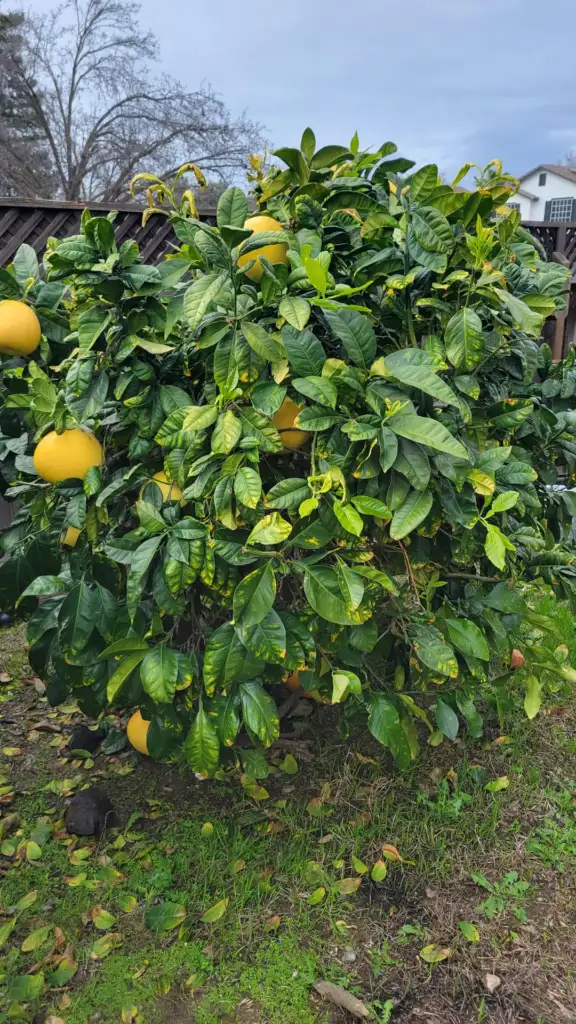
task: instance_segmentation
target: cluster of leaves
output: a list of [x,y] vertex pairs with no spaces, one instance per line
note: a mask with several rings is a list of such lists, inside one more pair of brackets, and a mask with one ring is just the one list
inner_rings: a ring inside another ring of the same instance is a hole
[[[573,670],[541,643],[554,623],[530,612],[529,586],[544,581],[574,599],[571,483],[576,455],[576,366],[572,355],[556,366],[539,338],[543,322],[564,304],[565,269],[547,261],[506,203],[518,185],[494,163],[479,171],[472,191],[458,187],[470,164],[448,186],[432,164],[416,170],[387,143],[374,153],[360,152],[358,142],[319,149],[309,128],[299,148],[277,151],[287,169],[273,168],[256,183],[256,201],[283,229],[254,236],[244,225],[250,209],[243,190],[231,188],[220,198],[216,227],[197,220],[187,200],[167,211],[181,246],[156,267],[141,264],[135,242],[115,243],[113,219],[83,215],[81,234],[48,244],[41,272],[27,246],[0,276],[2,296],[26,296],[40,314],[45,336],[36,361],[3,360],[0,459],[6,491],[21,507],[5,537],[0,586],[3,598],[30,606],[31,663],[46,679],[53,704],[74,693],[84,711],[95,716],[108,707],[139,707],[152,722],[147,743],[157,758],[183,753],[195,772],[212,775],[242,729],[260,749],[272,745],[279,733],[277,685],[297,670],[302,688],[343,707],[343,726],[362,721],[403,767],[416,755],[422,727],[433,744],[456,737],[463,722],[474,737],[483,732],[477,697],[507,709],[520,691],[531,718],[540,706],[542,686],[572,679]],[[93,429],[105,449],[104,465],[79,480],[49,486],[34,474],[32,447],[45,432],[77,424]],[[308,444],[288,451],[273,418],[288,397],[299,407],[295,428],[308,434]],[[261,260],[262,280],[251,283],[237,259],[278,242],[287,244],[287,265]],[[150,477],[162,469],[184,495],[167,501]],[[82,532],[74,549],[61,548],[60,537],[69,526]],[[521,672],[507,669],[513,646],[525,653]],[[150,206],[172,194],[155,183]]]

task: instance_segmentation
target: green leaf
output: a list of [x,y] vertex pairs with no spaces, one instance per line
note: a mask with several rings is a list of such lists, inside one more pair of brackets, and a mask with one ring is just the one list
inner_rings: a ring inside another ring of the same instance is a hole
[[44,974],[41,972],[34,974],[21,975],[13,976],[9,986],[7,995],[9,1000],[14,1003],[29,1003],[39,998],[44,988]]
[[148,908],[145,915],[145,924],[153,931],[159,933],[168,932],[182,924],[188,915],[183,905],[170,902],[163,902]]
[[276,594],[276,580],[274,570],[269,560],[266,564],[250,573],[236,586],[233,599],[233,608],[234,620],[245,628],[251,627],[262,621],[273,606]]
[[283,344],[291,367],[295,374],[302,377],[320,375],[326,358],[325,352],[320,342],[310,330],[297,331],[292,327],[284,327],[281,332]]
[[347,697],[350,692],[359,695],[363,692],[360,679],[355,673],[347,670],[340,670],[337,672],[332,673],[332,683],[333,687],[331,700],[332,704],[340,703]]
[[476,367],[483,355],[485,344],[481,320],[477,313],[468,307],[464,307],[454,314],[447,325],[444,338],[446,353],[451,363],[459,370],[470,371]]
[[391,593],[396,594],[398,593],[397,587],[389,576],[383,572],[373,567],[355,563],[354,566],[354,571],[363,577],[382,586]]
[[525,679],[526,693],[524,704],[524,708],[527,716],[531,721],[537,715],[542,703],[542,688],[538,678],[534,675],[530,675]]
[[384,881],[388,873],[387,863],[380,859],[375,862],[371,871],[371,880],[377,883]]
[[390,749],[394,757],[397,767],[402,768],[407,767],[411,760],[411,753],[407,738],[401,724],[398,710],[391,699],[382,694],[375,694],[372,698],[368,721],[368,728],[372,735],[384,746]]
[[412,211],[411,224],[416,240],[423,249],[429,252],[443,254],[448,253],[454,244],[451,226],[445,216],[433,207],[418,207]]
[[218,202],[217,209],[217,224],[220,229],[224,226],[229,226],[243,228],[249,213],[248,201],[244,192],[239,187],[230,187],[223,193]]
[[184,413],[181,428],[183,432],[203,430],[215,423],[218,416],[218,409],[216,405],[206,405],[204,406],[188,406],[183,411]]
[[240,439],[242,431],[241,423],[232,410],[228,410],[219,415],[213,432],[211,436],[211,450],[216,454],[229,454],[234,448]]
[[358,574],[348,567],[342,559],[337,558],[336,571],[341,594],[348,608],[353,611],[357,609],[360,605],[364,596],[365,586],[362,579]]
[[421,627],[416,631],[413,643],[413,649],[420,661],[434,672],[453,678],[458,677],[458,664],[452,648],[442,640],[441,635],[435,630],[430,630]]
[[303,430],[311,432],[318,432],[326,430],[342,420],[340,414],[336,412],[330,413],[324,408],[317,406],[310,406],[304,408],[295,419],[295,426]]
[[30,583],[20,595],[16,603],[16,608],[22,600],[29,596],[44,596],[67,593],[69,585],[65,580],[58,576],[38,576]]
[[0,926],[0,948],[3,947],[10,936],[16,924],[17,918],[15,917],[6,922]]
[[135,504],[135,509],[139,519],[141,528],[148,534],[156,534],[163,533],[167,530],[167,526],[161,515],[156,508],[151,502],[138,500]]
[[382,471],[385,473],[393,466],[398,454],[398,442],[395,434],[391,431],[389,427],[383,425],[380,429],[377,435],[380,449],[379,460]]
[[417,349],[405,349],[387,355],[384,361],[388,369],[397,380],[406,385],[417,388],[448,405],[459,406],[457,397],[445,381],[438,376],[434,361],[427,352]]
[[255,470],[249,467],[242,467],[237,472],[234,479],[234,490],[236,498],[239,502],[248,508],[252,509],[256,508],[260,500],[262,489],[262,483],[259,473]]
[[280,301],[278,309],[279,315],[285,319],[295,330],[302,331],[305,327],[310,317],[311,309],[310,303],[304,298],[292,296],[286,296]]
[[230,681],[241,679],[247,679],[256,676],[261,668],[261,664],[246,648],[236,634],[234,627],[229,623],[225,623],[213,632],[209,638],[204,654],[203,673],[204,684],[208,694],[213,693],[217,686],[225,688]]
[[314,402],[327,406],[333,409],[336,407],[338,394],[336,387],[332,381],[326,377],[316,376],[310,376],[303,378],[297,378],[292,381],[292,384],[295,389],[309,398]]
[[461,932],[468,942],[476,944],[480,941],[480,934],[478,928],[472,923],[464,921],[460,921],[458,925]]
[[204,709],[200,707],[186,737],[184,744],[184,753],[187,761],[193,771],[208,777],[214,774],[218,767],[219,761],[220,742],[215,728],[210,718]]
[[19,246],[14,256],[12,263],[15,277],[19,284],[24,287],[30,279],[37,282],[39,275],[39,271],[38,260],[34,248],[28,244],[24,243]]
[[358,495],[352,497],[351,501],[357,510],[362,514],[387,519],[391,518],[392,514],[390,510],[380,499],[374,498],[367,495]]
[[497,496],[493,502],[490,510],[490,514],[500,513],[508,510],[516,506],[520,497],[519,491],[508,491]]
[[322,886],[318,887],[308,896],[307,901],[308,905],[313,906],[319,905],[324,899],[326,894],[326,889]]
[[29,933],[22,943],[20,948],[24,952],[29,952],[37,950],[41,946],[49,939],[53,932],[53,925],[46,925],[38,928]]
[[256,384],[251,393],[251,400],[254,407],[266,417],[272,417],[281,407],[287,392],[287,387],[277,385],[272,380]]
[[65,651],[75,655],[85,648],[94,630],[96,614],[95,593],[85,581],[83,579],[69,591],[62,605],[59,618],[61,627],[60,642]]
[[341,505],[336,501],[333,506],[333,511],[340,524],[347,532],[356,536],[360,536],[364,526],[364,521],[352,504]]
[[451,740],[455,740],[458,734],[459,728],[459,721],[457,716],[453,709],[446,703],[439,698],[436,703],[435,715],[438,726],[444,736]]
[[502,570],[505,568],[506,556],[506,550],[510,550],[515,551],[514,546],[498,527],[490,524],[486,524],[487,531],[484,546],[487,557],[498,569]]
[[390,537],[394,540],[400,540],[417,528],[424,520],[430,511],[433,501],[433,494],[427,490],[423,492],[412,490],[402,504],[394,513],[390,527]]
[[337,145],[327,145],[318,150],[311,159],[310,164],[311,168],[315,170],[330,167],[335,163],[340,161],[352,155],[347,148]]
[[393,467],[395,471],[402,474],[416,490],[421,491],[425,490],[429,484],[431,473],[431,467],[429,459],[422,446],[402,437],[399,446],[399,452]]
[[310,493],[309,487],[307,481],[301,478],[287,478],[274,485],[265,497],[264,504],[268,507],[276,509],[284,509],[292,511],[298,508],[303,501],[309,497]]
[[361,621],[349,607],[347,602],[342,595],[339,578],[335,569],[328,566],[317,565],[307,567],[304,576],[304,589],[306,597],[315,612],[328,621],[343,625],[354,625]]
[[518,591],[513,589],[507,582],[499,582],[483,599],[484,603],[491,608],[506,614],[523,614],[526,610],[526,604],[523,597]]
[[433,964],[440,962],[452,956],[452,950],[447,947],[442,947],[436,944],[430,944],[420,950],[419,955],[426,963]]
[[184,294],[184,313],[191,329],[195,330],[201,322],[211,303],[218,296],[228,279],[227,274],[222,273],[217,275],[213,274],[203,276],[197,279],[189,286]]
[[[503,790],[508,788],[510,784],[510,779],[506,776],[501,776],[487,783],[484,787],[485,790],[489,792],[499,792]],[[476,881],[476,877],[474,880]]]
[[85,356],[93,346],[101,334],[107,327],[111,319],[111,313],[103,307],[95,305],[83,311],[79,314],[77,324],[79,348],[79,353],[80,357]]
[[212,924],[221,919],[226,913],[229,903],[229,898],[226,897],[215,904],[210,908],[201,916],[200,920],[205,923]]
[[256,624],[246,627],[242,622],[237,629],[238,635],[244,645],[251,651],[254,656],[263,661],[271,663],[283,664],[286,654],[286,629],[279,615],[272,609]]
[[437,186],[438,182],[438,168],[436,164],[429,164],[424,166],[414,173],[410,181],[410,199],[414,201],[423,202],[430,198]]
[[146,651],[140,651],[130,655],[121,662],[108,680],[106,692],[107,699],[109,703],[113,703],[117,695],[124,683],[135,669],[140,665],[145,655]]
[[446,624],[451,642],[461,653],[486,661],[490,660],[490,650],[485,636],[476,624],[466,619],[445,619]]
[[176,652],[162,644],[155,647],[146,654],[141,664],[140,671],[140,676],[145,692],[157,703],[171,703],[174,697],[178,675],[178,660]]
[[241,701],[244,725],[253,738],[258,739],[265,747],[269,747],[279,736],[279,722],[276,704],[272,697],[267,693],[260,682],[254,680],[247,682],[241,683],[239,689]]
[[300,148],[302,153],[307,161],[309,162],[313,159],[316,143],[315,134],[311,128],[307,127],[304,131],[301,139]]
[[292,527],[287,521],[282,518],[278,512],[274,512],[266,516],[255,525],[247,538],[246,545],[252,545],[256,544],[267,545],[271,545],[281,543],[289,537],[292,531]]
[[238,411],[242,425],[243,435],[252,438],[257,441],[261,450],[269,452],[277,452],[283,449],[283,444],[279,433],[266,417],[253,408],[241,407]]
[[425,417],[411,414],[393,416],[387,421],[387,425],[398,435],[409,440],[452,455],[458,458],[469,459],[468,451],[440,422],[429,417]]
[[376,338],[369,318],[353,309],[342,308],[336,311],[325,309],[325,316],[333,333],[339,338],[352,362],[368,372],[376,354]]
[[283,346],[259,324],[243,322],[241,326],[242,332],[249,345],[256,354],[266,361],[277,362],[284,358],[285,354]]

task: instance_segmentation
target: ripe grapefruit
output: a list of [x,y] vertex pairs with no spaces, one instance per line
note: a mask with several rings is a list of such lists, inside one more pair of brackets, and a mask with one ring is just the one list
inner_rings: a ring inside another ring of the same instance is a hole
[[90,468],[102,466],[103,458],[102,447],[94,434],[89,431],[77,427],[66,430],[60,434],[52,431],[43,437],[36,447],[33,457],[34,464],[39,476],[51,483],[58,483],[67,479],[83,479]]
[[145,500],[145,491],[149,483],[154,482],[160,490],[162,494],[163,503],[170,500],[178,500],[181,504],[185,504],[182,490],[172,481],[170,481],[164,471],[159,471],[153,475],[153,477],[143,485],[140,491],[140,497]]
[[286,429],[293,427],[296,418],[304,406],[296,404],[290,397],[286,396],[277,412],[272,416],[272,421],[275,427],[280,431],[285,450],[296,450],[302,448],[310,436],[308,432],[297,429]]
[[38,318],[34,310],[23,301],[7,299],[0,301],[0,353],[12,356],[22,356],[29,355],[38,346],[41,336],[41,326]]
[[[258,256],[263,256],[271,263],[282,263],[288,265],[287,244],[278,243],[270,245],[265,245],[261,248],[251,251],[238,259],[238,267],[241,268],[256,258],[254,265],[245,272],[247,277],[254,282],[259,282],[263,274],[263,269]],[[255,234],[263,232],[278,231],[284,230],[282,225],[272,217],[259,215],[247,219],[244,225],[246,229],[251,228]]]
[[144,755],[148,755],[147,739],[147,735],[150,725],[150,721],[144,720],[139,709],[130,717],[127,726],[127,736],[130,743],[138,752]]

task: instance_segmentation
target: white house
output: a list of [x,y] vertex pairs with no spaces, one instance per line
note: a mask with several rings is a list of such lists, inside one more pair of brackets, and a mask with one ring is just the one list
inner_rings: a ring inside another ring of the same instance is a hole
[[546,221],[560,222],[565,221],[576,221],[576,170],[560,165],[540,165],[519,177],[520,187],[518,192],[507,205],[520,211],[522,220],[539,222]]

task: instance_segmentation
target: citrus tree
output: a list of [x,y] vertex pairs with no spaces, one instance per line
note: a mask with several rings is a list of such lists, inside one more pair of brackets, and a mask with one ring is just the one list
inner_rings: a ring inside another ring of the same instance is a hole
[[422,736],[434,745],[464,729],[477,738],[486,706],[505,714],[522,701],[529,718],[538,712],[543,687],[557,688],[574,677],[562,647],[553,652],[554,623],[531,612],[530,592],[544,581],[574,599],[571,481],[576,453],[576,370],[572,355],[557,366],[539,339],[544,319],[562,307],[567,272],[550,262],[505,203],[518,186],[496,163],[474,170],[477,185],[467,191],[458,184],[472,168],[467,164],[450,186],[441,181],[435,164],[415,169],[389,142],[372,154],[357,145],[318,147],[308,128],[299,148],[276,151],[285,168],[255,173],[255,212],[241,188],[231,188],[220,198],[215,228],[196,219],[193,196],[145,174],[150,216],[168,216],[181,245],[157,266],[142,265],[135,241],[115,242],[114,217],[82,216],[81,234],[48,244],[41,269],[26,245],[0,277],[0,348],[3,355],[0,457],[5,494],[19,505],[5,536],[0,596],[29,612],[30,659],[54,704],[73,697],[94,718],[109,709],[132,709],[129,736],[136,747],[157,757],[184,757],[195,772],[212,776],[247,738],[261,751],[279,738],[282,682],[342,709],[343,728],[364,724],[403,768],[416,756]]

